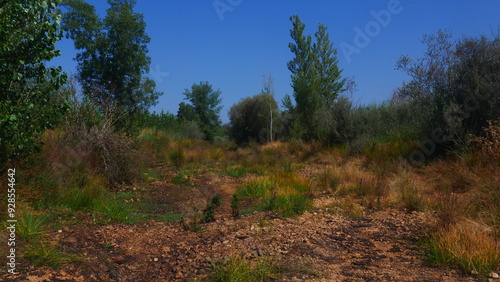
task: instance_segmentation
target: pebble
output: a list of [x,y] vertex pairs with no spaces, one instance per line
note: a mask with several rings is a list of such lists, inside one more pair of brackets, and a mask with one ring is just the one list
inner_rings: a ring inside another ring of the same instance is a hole
[[499,278],[499,274],[494,272],[492,272],[491,274],[490,272],[490,277],[496,279],[497,279]]

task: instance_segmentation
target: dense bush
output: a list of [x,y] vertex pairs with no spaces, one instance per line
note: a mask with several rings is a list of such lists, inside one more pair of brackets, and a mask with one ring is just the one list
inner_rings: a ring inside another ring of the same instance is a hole
[[230,130],[230,134],[234,141],[240,144],[254,141],[259,142],[263,142],[270,141],[270,130],[271,110],[272,112],[274,128],[272,134],[275,136],[280,123],[280,114],[278,110],[276,101],[270,96],[263,94],[258,94],[251,97],[245,98],[230,108],[229,115],[231,125]]
[[55,49],[55,44],[61,37],[59,26],[60,13],[55,7],[60,1],[2,1],[0,12],[0,151],[0,167],[4,166],[7,162],[19,160],[28,155],[40,145],[38,138],[45,129],[54,127],[68,108],[64,100],[60,95],[55,95],[66,80],[66,74],[62,72],[61,67],[46,67],[46,63],[61,53]]
[[444,133],[442,145],[449,146],[464,144],[469,134],[479,135],[488,120],[495,120],[500,114],[500,37],[497,35],[491,38],[485,36],[475,37],[464,37],[453,42],[451,33],[440,31],[436,35],[426,35],[422,41],[428,47],[423,57],[415,60],[402,56],[398,62],[397,67],[411,76],[411,80],[398,89],[394,96],[394,100],[403,101],[410,104],[418,110],[427,114],[429,118],[426,123],[422,124],[427,129],[426,138],[430,137],[434,129],[442,129]]

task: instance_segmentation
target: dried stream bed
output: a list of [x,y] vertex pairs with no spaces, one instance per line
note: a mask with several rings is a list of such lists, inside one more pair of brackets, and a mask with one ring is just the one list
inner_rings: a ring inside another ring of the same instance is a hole
[[[424,261],[424,250],[421,242],[431,228],[433,217],[431,212],[407,212],[393,208],[370,212],[363,219],[352,219],[329,212],[325,207],[331,199],[326,196],[315,199],[315,209],[295,218],[283,218],[273,212],[258,212],[236,219],[230,218],[230,196],[243,180],[224,176],[205,176],[190,180],[192,185],[183,188],[168,181],[156,181],[151,183],[145,198],[153,201],[158,213],[166,213],[173,210],[177,212],[188,212],[187,207],[203,203],[211,195],[218,192],[222,195],[223,205],[217,214],[215,222],[204,224],[201,232],[186,231],[178,222],[147,221],[131,225],[121,224],[107,225],[83,224],[50,231],[47,237],[64,252],[82,257],[82,261],[65,264],[58,269],[31,267],[21,261],[19,274],[14,276],[0,275],[3,280],[29,281],[206,281],[211,273],[211,261],[237,254],[249,260],[265,257],[270,259],[278,266],[281,273],[279,281],[482,281],[479,277],[465,275],[454,269],[428,267]],[[92,221],[89,214],[87,220]]]

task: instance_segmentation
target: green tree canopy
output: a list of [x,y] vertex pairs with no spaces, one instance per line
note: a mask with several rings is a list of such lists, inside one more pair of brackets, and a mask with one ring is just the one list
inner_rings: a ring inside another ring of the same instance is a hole
[[102,111],[106,113],[119,112],[125,112],[131,117],[137,112],[148,108],[156,103],[158,98],[162,93],[155,91],[156,83],[145,75],[149,72],[150,58],[147,54],[147,45],[150,40],[145,31],[146,26],[142,14],[134,12],[135,0],[107,0],[110,6],[104,19],[99,18],[93,6],[81,0],[64,0],[67,10],[63,18],[63,26],[67,36],[73,40],[76,49],[81,50],[77,55],[79,81],[82,85],[84,95],[99,105]]
[[[341,78],[341,71],[338,67],[337,52],[330,40],[325,26],[320,24],[315,35],[316,40],[313,44],[312,36],[304,34],[305,24],[301,22],[299,16],[295,15],[290,18],[292,25],[290,33],[293,42],[289,43],[289,47],[294,57],[287,65],[291,73],[293,93],[296,103],[295,110],[296,117],[301,127],[305,128],[306,138],[313,138],[315,130],[312,122],[315,114],[324,106],[332,107],[339,94],[345,91],[344,86],[345,80]],[[297,126],[297,122],[293,122]]]
[[[186,96],[185,99],[190,101],[196,115],[196,120],[200,128],[204,134],[206,140],[213,141],[215,137],[221,130],[221,123],[219,115],[221,108],[222,110],[220,94],[221,95],[220,90],[214,91],[211,84],[207,82],[201,82],[198,84],[194,83],[190,89],[185,89],[184,95]],[[182,108],[188,109],[188,105],[186,104]],[[181,110],[181,104],[179,109]]]
[[431,137],[432,131],[439,128],[444,131],[443,144],[463,143],[468,138],[469,134],[480,135],[488,120],[494,120],[500,116],[500,39],[498,35],[491,37],[484,36],[474,37],[464,37],[458,40],[453,40],[452,33],[445,31],[440,31],[435,34],[424,36],[422,43],[428,45],[423,57],[416,59],[412,59],[407,56],[402,56],[397,63],[397,68],[407,73],[413,78],[401,86],[396,92],[393,99],[410,103],[428,115],[426,127],[431,131],[426,134]]
[[0,166],[4,165],[7,161],[17,159],[31,152],[39,144],[36,140],[41,132],[48,128],[53,127],[58,119],[68,108],[67,103],[64,98],[57,94],[59,89],[66,81],[66,74],[62,72],[61,67],[46,67],[46,62],[59,55],[59,51],[55,49],[55,44],[61,37],[61,32],[59,28],[60,11],[56,8],[60,1],[36,1],[10,0],[2,3],[0,9],[0,64]]
[[275,128],[279,124],[280,116],[276,102],[272,96],[270,97],[268,94],[262,93],[244,99],[231,107],[229,111],[230,125],[230,134],[234,141],[240,144],[253,141],[262,142],[269,140],[270,120],[269,106],[271,105]]

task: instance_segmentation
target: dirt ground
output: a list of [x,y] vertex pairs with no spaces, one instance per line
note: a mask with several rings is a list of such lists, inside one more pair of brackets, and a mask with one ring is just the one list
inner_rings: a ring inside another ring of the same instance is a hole
[[[154,212],[161,214],[191,212],[194,206],[206,204],[206,200],[218,192],[222,197],[222,207],[216,212],[216,222],[203,224],[199,232],[187,230],[178,222],[167,222],[151,220],[132,225],[120,224],[107,225],[91,224],[79,224],[49,231],[47,237],[64,252],[82,257],[82,261],[65,264],[56,269],[46,267],[34,268],[19,259],[18,274],[9,276],[5,272],[0,275],[2,281],[206,281],[211,273],[211,262],[223,260],[232,255],[239,254],[249,261],[268,257],[279,267],[281,275],[275,280],[284,281],[484,281],[484,278],[462,274],[459,270],[430,267],[424,261],[424,248],[422,242],[432,225],[434,219],[432,212],[412,212],[391,208],[369,212],[363,219],[353,219],[332,213],[328,209],[332,200],[328,195],[320,196],[314,200],[314,210],[293,218],[284,218],[272,212],[254,212],[236,219],[230,216],[230,197],[245,178],[203,174],[191,177],[188,184],[180,185],[171,182],[171,172],[164,170],[165,180],[154,181],[142,192],[147,205],[151,205]],[[83,214],[80,222],[92,222],[92,215]]]

